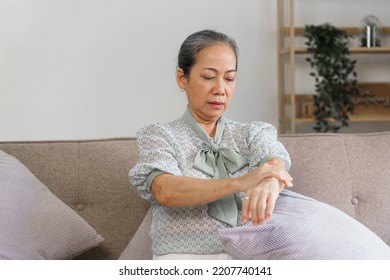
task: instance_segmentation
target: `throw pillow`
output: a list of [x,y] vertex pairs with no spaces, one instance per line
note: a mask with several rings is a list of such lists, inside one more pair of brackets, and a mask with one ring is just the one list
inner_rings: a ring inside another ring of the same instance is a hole
[[152,220],[152,212],[151,208],[150,208],[138,229],[125,249],[119,258],[119,260],[147,260],[153,258],[152,247],[152,243],[150,235],[151,224]]
[[12,156],[0,151],[0,259],[7,259],[18,260],[25,259],[29,260],[42,259],[70,259],[98,245],[103,239],[86,221],[58,198],[45,186],[20,162]]
[[227,253],[235,259],[290,260],[347,260],[390,259],[390,247],[365,226],[343,212],[329,205],[287,190],[283,190],[278,199],[271,219],[262,225],[254,226],[250,224],[239,227],[220,230],[219,234],[223,245]]

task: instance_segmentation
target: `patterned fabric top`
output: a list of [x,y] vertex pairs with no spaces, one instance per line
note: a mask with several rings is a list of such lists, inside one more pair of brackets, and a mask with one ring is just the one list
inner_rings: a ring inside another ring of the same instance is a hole
[[[160,205],[153,197],[150,188],[151,177],[158,172],[168,173],[179,176],[189,176],[198,178],[211,179],[210,176],[192,167],[196,155],[202,147],[203,142],[200,138],[185,122],[182,117],[167,124],[152,124],[141,129],[137,134],[137,139],[139,150],[139,161],[129,173],[130,181],[137,189],[140,196],[151,202],[153,213],[151,236],[153,243],[153,253],[159,255],[173,253],[211,254],[224,252],[218,234],[218,230],[229,226],[210,217],[207,213],[207,204],[189,207],[170,208]],[[226,146],[235,150],[248,159],[249,165],[229,176],[233,178],[242,176],[273,157],[280,157],[285,161],[286,169],[289,170],[291,162],[288,154],[281,143],[277,141],[277,131],[272,125],[262,122],[240,123],[226,119],[221,145]],[[238,221],[238,226],[242,225],[239,212]],[[241,198],[244,198],[244,194],[240,193]]]

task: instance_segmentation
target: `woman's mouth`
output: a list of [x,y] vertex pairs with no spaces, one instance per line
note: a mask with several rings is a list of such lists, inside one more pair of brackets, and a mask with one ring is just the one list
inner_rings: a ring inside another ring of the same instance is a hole
[[208,102],[208,104],[213,108],[219,109],[220,108],[224,107],[224,102],[212,101]]

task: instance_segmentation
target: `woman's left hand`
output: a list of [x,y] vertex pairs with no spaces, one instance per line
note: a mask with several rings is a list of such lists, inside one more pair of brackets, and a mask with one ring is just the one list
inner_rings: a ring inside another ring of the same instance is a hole
[[279,182],[279,180],[273,177],[263,180],[258,186],[251,189],[246,192],[246,197],[243,203],[242,208],[242,219],[243,223],[247,223],[250,218],[252,220],[252,224],[256,226],[263,224],[264,221],[270,219],[271,216],[274,210],[275,204],[280,192],[283,190],[283,184]]

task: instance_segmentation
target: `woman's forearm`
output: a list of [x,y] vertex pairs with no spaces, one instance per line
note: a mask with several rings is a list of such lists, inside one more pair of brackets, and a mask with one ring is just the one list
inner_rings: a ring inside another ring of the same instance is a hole
[[170,207],[192,206],[209,203],[228,195],[240,191],[234,179],[204,179],[182,176],[177,176],[169,174],[162,174],[155,178],[152,183],[151,190],[154,197],[159,203],[165,206]]
[[284,164],[278,161],[274,164],[268,163],[263,164],[254,170],[243,176],[238,178],[220,179],[202,179],[184,176],[177,176],[169,174],[161,174],[154,179],[151,186],[151,190],[154,197],[160,204],[169,207],[173,207],[192,206],[209,203],[216,200],[231,194],[241,192],[245,192],[256,187],[266,178],[274,177],[288,186],[292,184],[292,178],[284,169]]

